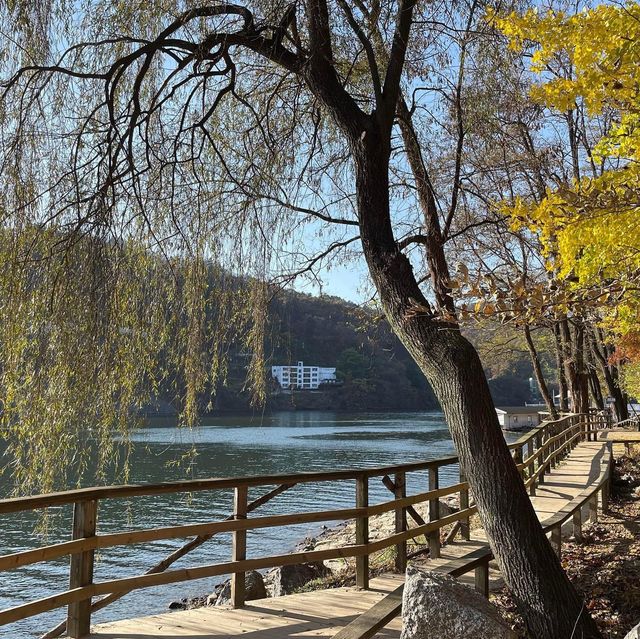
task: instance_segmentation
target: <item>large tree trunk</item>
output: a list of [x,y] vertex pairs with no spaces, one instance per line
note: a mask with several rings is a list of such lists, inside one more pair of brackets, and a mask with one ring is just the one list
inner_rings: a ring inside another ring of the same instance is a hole
[[462,335],[455,324],[434,320],[428,303],[418,286],[408,259],[399,249],[394,239],[390,218],[388,180],[388,143],[377,134],[377,127],[371,125],[362,135],[351,141],[356,168],[356,187],[362,244],[369,270],[389,322],[425,374],[439,399],[460,458],[461,468],[470,483],[487,536],[505,579],[516,599],[532,636],[538,639],[554,639],[574,637],[594,638],[600,636],[575,590],[567,578],[541,527],[501,431],[484,372],[475,349]]
[[595,368],[590,368],[589,373],[589,384],[591,392],[592,397],[595,405],[599,411],[605,411],[605,405],[600,382],[597,372]]
[[530,327],[524,324],[524,332],[525,338],[530,355],[535,376],[539,390],[552,418],[557,420],[558,414],[554,402],[545,380],[540,361],[531,333]]

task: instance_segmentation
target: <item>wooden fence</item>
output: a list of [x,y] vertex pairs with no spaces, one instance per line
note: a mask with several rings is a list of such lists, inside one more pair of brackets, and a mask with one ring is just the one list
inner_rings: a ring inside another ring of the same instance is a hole
[[[395,546],[396,569],[403,571],[407,563],[407,540],[426,535],[431,558],[440,555],[440,529],[453,524],[463,539],[469,539],[469,518],[477,511],[464,476],[454,485],[440,487],[441,468],[458,464],[458,457],[452,456],[428,461],[373,468],[234,478],[216,478],[166,483],[87,488],[42,495],[0,500],[0,516],[73,503],[72,539],[64,542],[0,556],[0,572],[70,556],[69,587],[66,591],[0,611],[0,626],[61,607],[67,607],[67,621],[43,636],[54,637],[66,632],[70,637],[79,638],[88,635],[92,613],[132,590],[232,573],[232,604],[239,608],[245,601],[245,572],[280,566],[342,558],[355,558],[357,587],[368,588],[370,554]],[[218,490],[234,491],[234,510],[227,520],[100,534],[97,526],[101,501],[111,499]],[[545,422],[529,431],[509,447],[526,485],[533,494],[548,472],[582,440],[595,438],[600,419],[592,415],[570,415],[558,420]],[[355,519],[355,543],[335,548],[247,559],[247,531],[275,527]],[[190,538],[184,545],[144,574],[98,582],[93,579],[94,555],[98,549],[177,538]],[[294,486],[305,483],[346,481],[355,482],[355,502],[352,508],[249,517],[252,512]],[[194,567],[168,570],[172,563],[215,535],[231,532],[233,539],[230,561]],[[387,537],[373,541],[369,537],[369,518],[395,511],[395,532]],[[381,479],[393,493],[393,499],[373,505],[369,504],[369,485],[373,479]],[[407,475],[427,471],[427,490],[407,496]],[[458,495],[460,509],[456,512],[440,516],[440,499]],[[428,521],[421,520],[413,508],[418,503],[430,503]],[[249,502],[248,489],[262,486],[266,491],[259,499]],[[416,520],[418,526],[408,529],[407,513]]]

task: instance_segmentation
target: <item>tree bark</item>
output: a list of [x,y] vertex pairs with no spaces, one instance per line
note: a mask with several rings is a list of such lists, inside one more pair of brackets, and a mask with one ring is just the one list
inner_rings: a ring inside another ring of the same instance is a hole
[[525,338],[530,355],[537,384],[540,392],[552,418],[557,420],[558,414],[554,402],[545,380],[537,350],[536,350],[531,333],[530,327],[524,324],[524,332]]
[[589,384],[591,395],[598,410],[602,411],[605,410],[605,405],[600,382],[597,372],[595,368],[591,367],[589,371]]
[[609,396],[613,398],[617,421],[622,421],[629,418],[627,399],[619,385],[619,374],[617,366],[609,363],[608,359],[609,355],[607,352],[603,334],[599,329],[596,334],[592,335],[591,342],[591,350],[602,371]]
[[568,409],[568,390],[565,372],[564,355],[560,331],[560,323],[556,321],[553,330],[556,348],[556,359],[558,380],[559,406],[561,411],[566,412]]
[[388,175],[389,144],[371,124],[360,137],[350,140],[356,169],[356,189],[362,246],[369,270],[389,322],[429,380],[441,404],[459,456],[461,468],[469,480],[487,536],[505,579],[517,601],[531,635],[538,639],[555,639],[574,636],[589,638],[601,636],[564,572],[541,527],[501,431],[485,375],[476,351],[453,323],[435,320],[414,276],[409,260],[399,249],[393,236],[389,206]]
[[578,413],[587,413],[589,408],[588,376],[585,370],[584,363],[584,327],[580,324],[574,325],[574,334],[572,334],[569,320],[565,319],[560,322],[560,333],[562,348],[565,374],[568,388],[571,411]]

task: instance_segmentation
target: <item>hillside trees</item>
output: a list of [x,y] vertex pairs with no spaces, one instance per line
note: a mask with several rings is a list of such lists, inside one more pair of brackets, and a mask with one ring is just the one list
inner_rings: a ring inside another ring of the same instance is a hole
[[[202,321],[207,298],[199,265],[209,258],[252,273],[256,284],[248,303],[247,345],[252,355],[250,371],[260,378],[266,287],[260,284],[276,273],[295,276],[342,250],[361,250],[387,319],[430,382],[442,406],[495,556],[534,637],[599,636],[543,532],[503,438],[477,351],[461,334],[451,293],[449,268],[443,244],[456,214],[462,164],[456,151],[449,212],[441,227],[430,202],[419,246],[426,247],[432,299],[421,287],[399,234],[416,223],[414,200],[397,197],[403,186],[389,180],[401,163],[396,152],[399,136],[407,143],[402,97],[418,79],[428,85],[442,64],[441,51],[429,51],[430,36],[448,37],[447,21],[471,26],[479,14],[475,2],[454,7],[404,0],[373,3],[311,0],[302,3],[260,2],[187,6],[94,4],[82,17],[68,15],[68,5],[12,4],[3,19],[18,29],[20,50],[13,50],[3,94],[4,121],[3,192],[8,215],[4,220],[18,239],[20,261],[34,259],[30,245],[22,241],[22,229],[56,228],[56,235],[40,254],[58,254],[62,263],[75,257],[68,251],[92,236],[109,242],[106,263],[123,259],[122,242],[138,242],[162,255],[168,265],[180,254],[196,260],[192,279],[171,298],[189,311],[181,327],[183,367],[194,389],[207,377],[199,345],[209,329]],[[107,321],[113,336],[140,334],[135,320],[151,312],[132,289],[129,325],[116,314],[106,318],[91,304],[82,308],[95,321],[82,330],[88,340]],[[103,304],[120,298],[121,293],[99,275],[87,284]],[[128,354],[125,380],[144,372],[146,363]],[[62,373],[47,379],[78,383],[68,358]],[[4,384],[15,395],[30,389],[7,375]],[[105,363],[87,359],[86,384]],[[461,101],[462,83],[454,81],[454,100]],[[18,352],[19,368],[34,355]],[[5,415],[5,427],[11,438],[13,419]],[[463,38],[459,54],[463,63],[468,44]],[[82,289],[75,299],[76,310],[87,291]],[[43,309],[33,325],[46,324]],[[304,237],[314,250],[299,250]],[[55,284],[48,298],[58,305]],[[58,38],[45,37],[56,24]],[[13,295],[16,308],[26,300]],[[233,315],[225,325],[241,323]],[[40,344],[51,346],[46,333]]]

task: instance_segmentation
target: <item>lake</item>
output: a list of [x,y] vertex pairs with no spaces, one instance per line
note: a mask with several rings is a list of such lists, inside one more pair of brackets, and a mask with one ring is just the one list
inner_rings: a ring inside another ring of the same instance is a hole
[[[131,462],[131,482],[158,482],[185,478],[185,470],[171,463],[195,448],[197,455],[188,476],[197,478],[271,474],[388,465],[431,459],[454,453],[453,445],[441,413],[390,413],[350,414],[312,411],[275,413],[263,416],[236,416],[211,419],[197,429],[155,428],[139,429],[133,435],[134,447]],[[190,495],[168,495],[99,502],[98,531],[103,533],[151,527],[205,522],[225,518],[232,509],[232,491],[211,491]],[[0,575],[0,608],[2,609],[67,589],[68,557],[55,561],[34,565]],[[135,591],[93,615],[93,623],[166,611],[169,601],[210,593],[220,577]],[[354,482],[302,484],[275,498],[255,514],[279,514],[316,509],[350,507],[354,506]],[[109,549],[99,552],[95,569],[96,581],[141,574],[184,543],[182,539]],[[247,533],[248,557],[289,552],[303,538],[318,534],[322,524],[307,524]],[[3,554],[34,548],[45,542],[34,530],[36,519],[32,513],[0,515],[0,533]],[[218,535],[173,565],[173,569],[230,560],[231,535]],[[63,608],[4,627],[0,634],[15,639],[35,638],[61,621],[67,612]],[[70,507],[53,509],[46,544],[69,539]],[[378,480],[370,480],[370,503],[389,500],[390,495]],[[441,485],[457,482],[457,470],[450,466],[441,470]],[[408,484],[408,492],[427,489],[419,476]],[[10,488],[5,480],[0,479],[0,495],[6,496]],[[262,494],[258,488],[249,492],[250,500]]]

